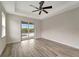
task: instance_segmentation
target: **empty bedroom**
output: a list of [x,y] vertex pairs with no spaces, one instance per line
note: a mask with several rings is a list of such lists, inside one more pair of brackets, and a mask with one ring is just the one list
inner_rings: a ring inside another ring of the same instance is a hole
[[79,57],[79,1],[0,1],[0,57]]

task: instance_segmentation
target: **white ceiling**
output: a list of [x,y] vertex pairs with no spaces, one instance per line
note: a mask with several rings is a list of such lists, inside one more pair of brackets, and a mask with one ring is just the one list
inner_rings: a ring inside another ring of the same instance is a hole
[[51,6],[51,4],[53,8],[51,9],[45,9],[50,13],[47,14],[43,12],[42,11],[41,15],[39,15],[39,11],[35,12],[31,12],[34,10],[36,10],[36,9],[28,5],[36,5],[34,6],[39,7],[39,1],[3,1],[5,2],[1,2],[5,9],[7,13],[14,14],[22,16],[24,16],[36,19],[44,19],[48,17],[53,16],[57,14],[61,13],[65,11],[73,9],[77,7],[79,7],[79,2],[78,1],[74,2],[76,1],[45,1],[45,2],[43,6],[43,7],[47,6]]

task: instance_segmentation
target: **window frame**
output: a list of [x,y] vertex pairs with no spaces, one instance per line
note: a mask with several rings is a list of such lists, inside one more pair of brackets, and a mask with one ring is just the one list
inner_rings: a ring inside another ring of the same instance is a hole
[[5,14],[6,13],[2,12],[2,33],[1,37],[4,38],[6,35],[6,19]]

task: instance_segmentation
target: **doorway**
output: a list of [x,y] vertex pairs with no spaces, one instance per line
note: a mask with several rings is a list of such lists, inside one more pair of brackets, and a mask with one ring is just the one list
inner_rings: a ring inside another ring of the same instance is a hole
[[34,39],[35,37],[35,27],[33,22],[26,22],[22,21],[21,24],[21,38],[22,42],[24,40]]

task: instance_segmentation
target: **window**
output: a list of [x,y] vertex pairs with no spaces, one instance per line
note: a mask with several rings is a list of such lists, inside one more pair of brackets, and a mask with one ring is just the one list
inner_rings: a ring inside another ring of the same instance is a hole
[[5,15],[3,11],[2,13],[2,39],[5,35],[5,32],[6,28],[4,27],[6,27],[5,22]]

